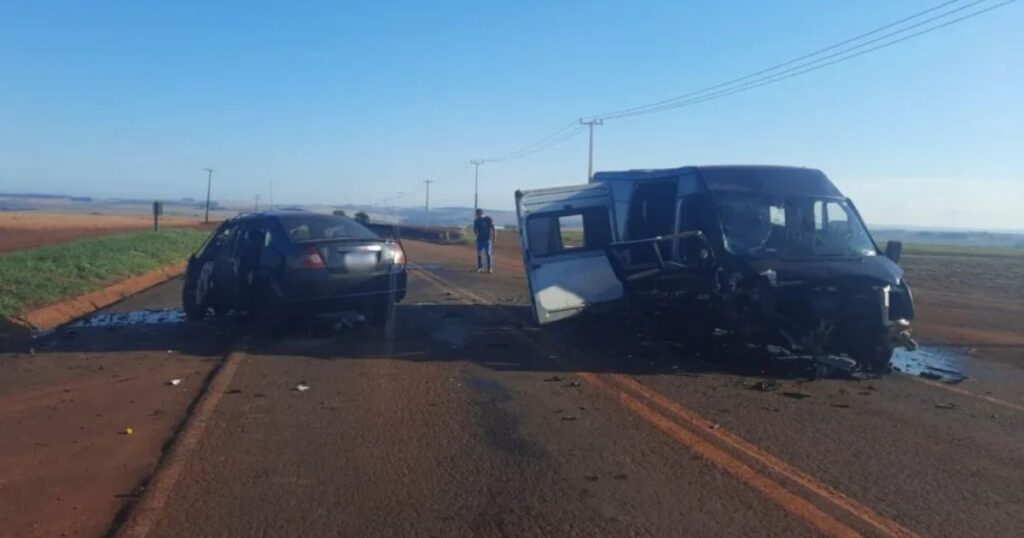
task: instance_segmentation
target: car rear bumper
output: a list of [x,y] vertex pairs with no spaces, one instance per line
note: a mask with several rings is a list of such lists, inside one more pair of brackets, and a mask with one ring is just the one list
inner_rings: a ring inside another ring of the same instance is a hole
[[305,310],[319,312],[358,309],[369,304],[375,304],[386,300],[392,294],[396,302],[403,300],[406,294],[407,273],[402,272],[394,275],[382,274],[368,276],[330,275],[284,280],[274,286],[280,306],[299,306]]

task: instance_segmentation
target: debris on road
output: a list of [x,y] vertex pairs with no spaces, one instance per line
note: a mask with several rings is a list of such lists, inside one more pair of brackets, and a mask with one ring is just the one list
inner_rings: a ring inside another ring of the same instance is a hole
[[293,390],[300,392],[308,391],[311,387],[308,385],[303,381],[304,382],[299,382],[294,388]]
[[183,379],[177,378],[175,378],[168,381],[167,384],[171,386],[177,386],[181,384],[182,380]]
[[559,376],[555,375],[544,379],[545,382],[561,382],[563,379]]
[[939,404],[936,404],[935,407],[939,409],[945,409],[949,410],[958,408],[957,407],[957,405],[953,403],[943,403]]
[[561,417],[561,420],[566,421],[575,421],[577,417],[573,415],[566,415]]
[[580,382],[578,381],[570,381],[570,382],[563,385],[563,386],[568,388],[571,387],[580,387]]
[[135,430],[131,427],[127,427],[121,432],[123,435],[127,435],[129,436],[133,434]]
[[242,391],[238,389],[231,389],[226,391],[225,390],[225,394],[238,394],[242,393]]
[[830,407],[847,409],[851,407],[850,404],[842,403],[834,403],[830,405],[832,406]]
[[782,392],[781,395],[786,397],[800,400],[809,398],[813,397],[810,394],[802,392]]
[[746,386],[748,389],[763,392],[768,392],[773,391],[779,388],[778,382],[768,381],[760,381]]

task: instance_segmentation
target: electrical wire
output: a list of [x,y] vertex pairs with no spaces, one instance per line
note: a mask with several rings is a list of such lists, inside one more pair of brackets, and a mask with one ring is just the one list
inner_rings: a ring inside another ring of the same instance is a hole
[[780,69],[838,48],[918,18],[935,11],[959,2],[963,0],[949,0],[940,4],[861,34],[832,45],[798,57],[740,77],[710,86],[682,95],[655,102],[616,111],[608,112],[592,116],[588,119],[610,118],[616,116],[666,104],[728,86]]
[[[609,116],[601,119],[616,119],[659,112],[679,108],[717,99],[730,95],[746,91],[792,78],[865,55],[932,32],[980,15],[1012,3],[1017,0],[1006,0],[986,8],[901,37],[864,50],[849,54],[860,47],[854,47],[843,52],[827,56],[821,60],[840,56],[834,60],[823,63],[816,61],[806,63],[780,72],[775,74],[709,94],[695,97],[687,100],[667,103],[662,105],[633,112]],[[988,0],[980,0],[971,5],[974,5]],[[872,40],[869,44],[879,40]]]

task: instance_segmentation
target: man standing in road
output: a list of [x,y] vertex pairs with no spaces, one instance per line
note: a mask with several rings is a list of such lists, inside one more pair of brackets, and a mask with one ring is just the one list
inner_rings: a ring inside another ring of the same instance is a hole
[[493,221],[490,216],[485,216],[483,209],[476,209],[476,217],[474,223],[474,232],[476,236],[477,258],[477,272],[484,272],[483,259],[485,253],[487,257],[487,273],[493,273],[493,245],[496,238],[496,231]]

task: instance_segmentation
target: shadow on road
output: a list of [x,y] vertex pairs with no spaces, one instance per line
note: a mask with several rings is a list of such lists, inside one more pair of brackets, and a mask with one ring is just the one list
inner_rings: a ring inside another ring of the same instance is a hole
[[[98,314],[39,337],[25,346],[37,352],[103,352],[166,351],[198,356],[220,356],[233,346],[243,348],[250,356],[284,360],[302,357],[323,360],[360,360],[385,359],[424,362],[466,361],[497,371],[565,372],[577,371],[694,376],[708,373],[787,378],[814,377],[815,371],[807,365],[768,361],[763,353],[745,347],[712,341],[692,342],[644,314],[588,316],[543,328],[534,325],[528,306],[517,305],[440,304],[399,305],[389,330],[367,327],[352,316],[326,316],[290,320],[270,334],[242,316],[188,323],[179,309],[145,310]],[[571,350],[565,357],[558,349]]]

